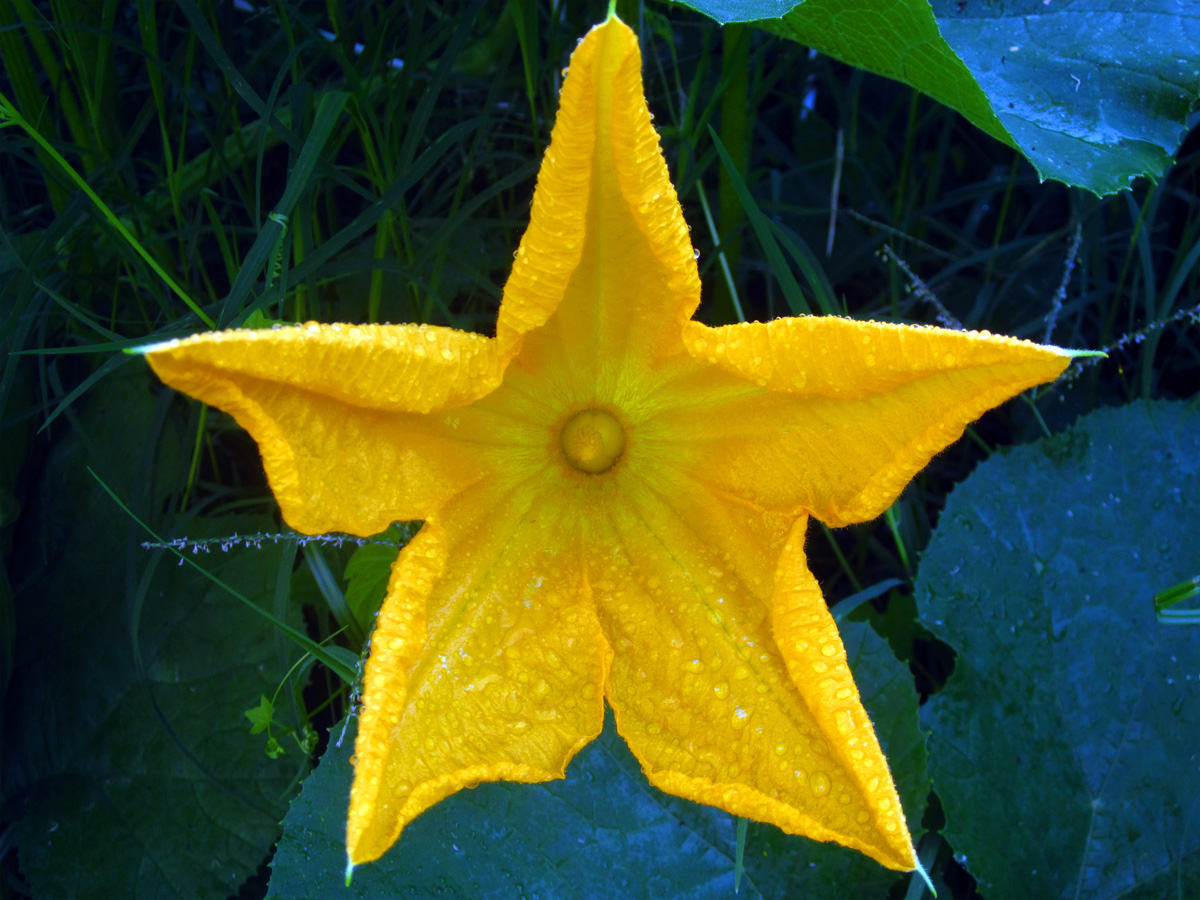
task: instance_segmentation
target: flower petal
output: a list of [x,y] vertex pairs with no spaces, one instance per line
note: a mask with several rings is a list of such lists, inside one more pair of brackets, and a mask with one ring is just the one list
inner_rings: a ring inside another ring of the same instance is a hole
[[289,525],[309,534],[335,530],[364,535],[379,533],[393,521],[424,518],[484,473],[480,458],[465,442],[479,439],[488,431],[472,429],[473,417],[451,422],[421,413],[463,406],[495,389],[502,373],[494,342],[482,336],[426,326],[308,325],[287,328],[210,333],[154,346],[145,353],[156,373],[170,386],[230,413],[259,445],[269,482]]
[[475,488],[456,500],[438,521],[427,521],[396,563],[367,664],[347,836],[349,858],[353,865],[378,858],[394,843],[407,823],[450,793],[486,780],[537,782],[563,777],[567,763],[579,749],[598,735],[603,725],[603,686],[611,659],[587,592],[574,542],[561,539],[569,525],[547,518],[527,494]]
[[667,418],[666,428],[680,435],[703,435],[704,421],[721,421],[722,428],[677,449],[693,477],[767,508],[808,513],[833,526],[869,520],[885,511],[915,474],[938,452],[958,438],[969,422],[1023,390],[1059,376],[1071,359],[1062,349],[987,334],[810,316],[713,328],[690,322],[684,334],[689,353],[739,377],[751,390],[705,408],[687,409]]
[[573,54],[561,96],[559,113],[538,179],[530,226],[523,238],[503,297],[496,334],[502,352],[510,355],[523,334],[544,325],[553,330],[552,344],[586,378],[603,377],[629,356],[643,362],[681,351],[679,330],[699,303],[700,283],[688,232],[644,98],[640,52],[635,34],[615,17],[591,30]]
[[[613,507],[606,525],[597,524],[587,567],[602,626],[614,649],[608,696],[619,728],[653,784],[668,792],[822,841],[835,841],[864,852],[890,868],[914,869],[915,857],[888,769],[850,676],[838,633],[806,568],[800,542],[806,520],[763,513],[743,502],[718,496],[699,485],[681,480],[627,493],[630,503]],[[775,589],[779,611],[772,617],[787,641],[810,639],[827,671],[821,681],[802,669],[808,658],[779,652],[766,599]],[[810,589],[802,605],[773,584]]]

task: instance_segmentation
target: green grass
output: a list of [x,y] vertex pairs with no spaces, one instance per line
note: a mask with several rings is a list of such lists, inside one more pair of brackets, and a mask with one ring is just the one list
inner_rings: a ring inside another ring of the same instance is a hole
[[[120,632],[137,645],[140,606],[164,551],[144,549],[117,505],[64,496],[50,476],[76,456],[116,474],[125,502],[158,533],[176,539],[233,514],[276,515],[254,446],[227,418],[167,392],[123,349],[208,328],[272,321],[428,322],[488,332],[528,212],[537,165],[548,141],[561,71],[576,41],[605,10],[599,5],[534,3],[262,4],[257,14],[202,0],[174,4],[0,0],[0,87],[7,115],[0,133],[0,460],[0,684],[5,692],[2,896],[27,896],[22,819],[37,800],[38,782],[22,775],[24,703],[53,719],[56,699],[39,695],[30,661],[56,649],[32,623],[46,605],[71,610],[74,597],[47,594],[69,528],[82,528],[107,548],[94,573]],[[945,314],[971,328],[1109,352],[1063,382],[988,415],[919,477],[885,518],[840,532],[813,530],[809,560],[831,601],[861,595],[852,616],[870,621],[909,665],[923,694],[937,692],[951,667],[950,651],[913,625],[911,579],[949,490],[995,449],[1060,430],[1086,411],[1139,398],[1196,399],[1200,378],[1200,146],[1193,135],[1164,179],[1105,199],[1038,179],[1024,161],[949,111],[910,91],[744,27],[727,32],[678,8],[621,2],[617,11],[641,30],[647,92],[700,258],[708,321],[756,320],[808,311],[936,325]],[[342,576],[353,546],[300,545],[296,564],[273,570],[275,612],[351,667],[360,647]],[[300,735],[337,720],[350,702],[351,685],[302,659],[303,649],[281,637],[278,722]],[[113,439],[87,430],[98,409],[117,417],[131,384],[154,427],[136,451],[114,457]],[[936,797],[921,852],[945,897],[974,897],[971,878],[939,835]],[[229,894],[261,897],[265,884],[252,863]],[[247,744],[260,755],[265,742],[245,725]],[[267,841],[249,855],[263,863],[271,850]],[[258,695],[233,698],[246,709]]]

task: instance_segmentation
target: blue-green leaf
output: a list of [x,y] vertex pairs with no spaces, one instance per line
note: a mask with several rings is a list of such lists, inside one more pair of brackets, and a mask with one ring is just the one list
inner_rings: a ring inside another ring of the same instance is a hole
[[773,33],[809,46],[844,62],[903,82],[956,110],[986,132],[1022,152],[1042,177],[1084,187],[1100,195],[1126,188],[1136,176],[1158,177],[1169,165],[1185,134],[1187,117],[1200,95],[1200,18],[1182,4],[1160,0],[1052,0],[1022,0],[1001,3],[982,0],[802,0],[685,0],[686,4],[723,23],[751,21]]
[[947,816],[946,835],[988,897],[1084,897],[1093,898],[1191,896],[1200,891],[1200,796],[1195,759],[1200,731],[1200,628],[1166,626],[1156,621],[1153,594],[1194,574],[1200,551],[1200,421],[1185,405],[1159,402],[1104,410],[1083,418],[1067,433],[992,457],[952,494],[920,566],[917,593],[923,623],[958,652],[955,674],[927,706],[932,731],[930,768]]

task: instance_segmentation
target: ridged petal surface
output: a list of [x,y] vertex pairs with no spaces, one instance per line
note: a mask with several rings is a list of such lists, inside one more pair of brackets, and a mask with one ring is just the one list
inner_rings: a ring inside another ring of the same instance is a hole
[[[969,422],[1026,389],[1053,379],[1067,367],[1071,356],[1057,348],[986,334],[822,317],[804,317],[711,328],[689,321],[684,337],[691,355],[738,377],[750,390],[674,416],[671,423],[692,446],[686,466],[694,477],[767,508],[809,513],[829,525],[839,526],[873,519],[885,511],[917,472],[937,453],[959,438]],[[706,427],[706,420],[722,422],[721,429]]]
[[[592,523],[587,564],[600,619],[614,651],[608,694],[618,728],[653,783],[662,790],[821,841],[834,841],[861,850],[891,868],[912,869],[915,856],[891,778],[850,674],[837,630],[803,559],[804,518],[794,523],[682,479],[661,478],[653,485],[632,485]],[[819,672],[797,648],[803,638],[811,642]]]
[[347,835],[348,856],[354,865],[376,859],[396,841],[406,823],[450,793],[486,781],[538,782],[563,777],[570,757],[600,733],[603,723],[603,690],[610,658],[584,580],[575,540],[564,540],[559,525],[523,492],[480,489],[465,495],[436,520],[429,520],[397,560],[374,635],[366,672]]
[[425,326],[308,325],[280,328],[209,333],[154,346],[145,355],[158,376],[170,386],[230,413],[258,443],[269,482],[288,524],[305,533],[340,531],[366,536],[382,532],[392,521],[424,518],[488,470],[472,443],[489,438],[481,423],[480,433],[455,420],[422,415],[431,411],[462,406],[496,388],[502,373],[493,340],[464,332]]
[[496,332],[501,349],[507,354],[520,335],[541,325],[550,330],[558,352],[578,371],[594,378],[614,377],[612,370],[631,363],[645,363],[679,351],[679,332],[700,301],[700,285],[689,235],[643,95],[640,52],[634,32],[615,19],[595,28],[574,52],[560,100],[560,109],[538,180],[530,226],[523,238],[505,291]]

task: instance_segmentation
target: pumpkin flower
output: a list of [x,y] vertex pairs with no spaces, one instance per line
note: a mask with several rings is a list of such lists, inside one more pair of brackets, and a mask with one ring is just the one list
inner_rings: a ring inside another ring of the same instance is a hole
[[204,334],[148,348],[148,361],[165,383],[228,412],[254,437],[285,520],[300,532],[374,535],[399,519],[425,522],[393,566],[366,665],[346,842],[351,866],[381,857],[416,816],[451,793],[484,781],[540,782],[563,777],[571,757],[601,732],[606,705],[650,782],[664,791],[821,841],[837,841],[899,871],[918,865],[896,790],[850,671],[839,633],[804,556],[808,517],[840,527],[882,514],[919,469],[985,411],[1065,370],[1071,352],[987,334],[809,316],[712,328],[692,320],[701,288],[689,235],[643,95],[640,52],[633,31],[611,15],[575,49],[533,199],[532,216],[504,290],[494,338],[433,326],[316,324]]

